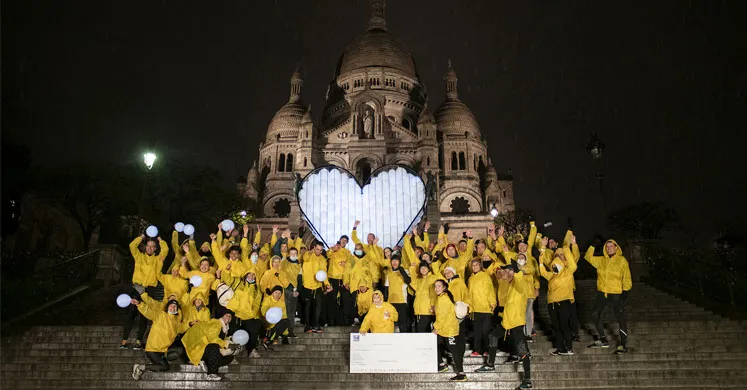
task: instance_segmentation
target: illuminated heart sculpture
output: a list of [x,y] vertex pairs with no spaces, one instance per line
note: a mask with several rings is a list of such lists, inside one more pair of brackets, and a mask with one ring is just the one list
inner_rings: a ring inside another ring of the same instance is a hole
[[[426,203],[425,185],[420,177],[412,170],[403,166],[389,165],[373,171],[367,183],[361,186],[350,172],[337,166],[326,166],[315,169],[304,178],[297,190],[297,197],[301,213],[316,238],[328,248],[336,243],[342,235],[350,236],[355,220],[361,220],[357,230],[359,239],[365,243],[367,234],[374,233],[379,239],[378,245],[382,247],[394,247],[400,243],[403,236],[417,224],[424,214]],[[351,239],[347,248],[354,251],[354,244]]]

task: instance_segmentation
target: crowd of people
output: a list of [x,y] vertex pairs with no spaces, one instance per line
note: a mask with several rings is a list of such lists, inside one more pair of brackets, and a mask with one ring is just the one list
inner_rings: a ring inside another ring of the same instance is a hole
[[[552,324],[555,356],[573,355],[573,342],[581,342],[574,293],[574,275],[581,254],[570,227],[561,242],[541,235],[532,221],[527,238],[518,233],[506,239],[503,227],[489,228],[487,237],[476,240],[468,229],[457,243],[450,242],[443,226],[434,241],[429,235],[430,222],[404,236],[402,247],[381,248],[374,233],[368,233],[365,242],[360,241],[357,220],[349,237],[344,235],[328,250],[318,241],[307,248],[302,238],[275,226],[268,242],[263,242],[259,226],[251,244],[247,224],[242,230],[219,228],[198,250],[192,235],[180,242],[180,231],[172,232],[173,263],[167,267],[163,264],[170,246],[160,238],[143,235],[134,239],[129,246],[135,262],[132,284],[130,312],[120,348],[144,349],[150,364],[133,366],[133,378],[138,379],[147,371],[169,371],[168,352],[174,351],[183,361],[202,366],[210,380],[220,380],[219,367],[229,364],[238,353],[259,358],[258,348],[271,352],[275,343],[287,344],[294,335],[297,316],[306,333],[323,333],[326,326],[359,326],[358,333],[431,332],[438,337],[438,372],[447,372],[451,363],[456,374],[450,381],[465,381],[464,356],[482,357],[484,364],[475,372],[493,372],[498,357],[506,358],[505,363],[522,364],[524,374],[519,389],[532,388],[529,344],[535,337],[534,302],[539,296],[540,278],[547,279],[547,302]],[[601,321],[601,312],[611,302],[619,325],[621,341],[614,353],[626,353],[627,329],[624,312],[625,297],[632,286],[629,267],[617,242],[608,240],[599,256],[591,246],[584,257],[598,272],[598,292],[592,314],[599,335],[588,348],[609,348]],[[231,337],[240,329],[249,335],[248,342],[240,343]],[[135,344],[127,344],[134,323],[139,322]],[[163,301],[152,299],[156,286],[163,285]],[[282,317],[269,321],[268,311],[281,309]],[[147,323],[152,323],[146,344],[142,344]],[[354,244],[354,251],[347,250],[350,239]]]

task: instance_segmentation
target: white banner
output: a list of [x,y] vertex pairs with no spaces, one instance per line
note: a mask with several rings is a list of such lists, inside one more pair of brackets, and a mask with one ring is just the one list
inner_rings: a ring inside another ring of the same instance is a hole
[[437,336],[432,333],[406,333],[375,334],[371,333],[364,335],[353,333],[350,337],[350,373],[436,373],[438,364],[437,343]]

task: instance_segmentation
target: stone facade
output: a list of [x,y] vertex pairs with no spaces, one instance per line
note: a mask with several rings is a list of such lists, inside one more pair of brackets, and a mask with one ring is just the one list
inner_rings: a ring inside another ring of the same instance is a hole
[[294,191],[296,177],[303,177],[316,167],[331,164],[346,168],[363,183],[374,169],[389,164],[402,164],[418,170],[425,182],[431,179],[435,185],[435,199],[429,203],[429,218],[455,222],[462,228],[484,229],[491,220],[489,212],[494,206],[500,213],[514,209],[512,180],[510,176],[499,176],[491,162],[475,116],[459,98],[456,73],[450,63],[445,77],[446,93],[444,102],[431,114],[427,101],[426,88],[419,79],[414,60],[408,50],[388,33],[384,16],[385,3],[381,0],[372,0],[372,11],[368,29],[345,49],[338,64],[334,78],[328,88],[321,120],[315,122],[310,106],[302,102],[303,79],[297,69],[291,77],[289,100],[277,112],[269,124],[265,140],[259,147],[259,157],[248,173],[246,185],[242,188],[245,196],[259,202],[263,215],[259,220],[260,226],[276,223],[296,228],[301,222]]

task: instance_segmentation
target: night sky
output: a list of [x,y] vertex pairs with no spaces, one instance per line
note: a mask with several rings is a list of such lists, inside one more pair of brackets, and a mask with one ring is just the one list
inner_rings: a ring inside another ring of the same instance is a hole
[[[687,223],[707,239],[721,225],[745,226],[745,168],[741,156],[747,146],[745,88],[747,81],[747,1],[604,1],[566,2],[399,0],[387,2],[387,24],[390,32],[412,51],[433,110],[443,101],[446,64],[450,57],[458,75],[460,97],[475,113],[498,173],[513,170],[517,206],[530,209],[540,221],[555,221],[556,234],[571,214],[578,231],[591,232],[603,224],[599,190],[585,145],[594,130],[607,146],[604,158],[608,209],[643,200],[664,200],[678,209]],[[249,170],[272,115],[288,99],[290,75],[300,62],[305,80],[304,98],[320,119],[326,89],[345,46],[365,31],[370,13],[367,1],[2,1],[2,136],[30,146],[34,163],[44,165],[86,161],[94,163],[138,158],[144,146],[153,140],[159,153],[221,168],[228,184]]]

